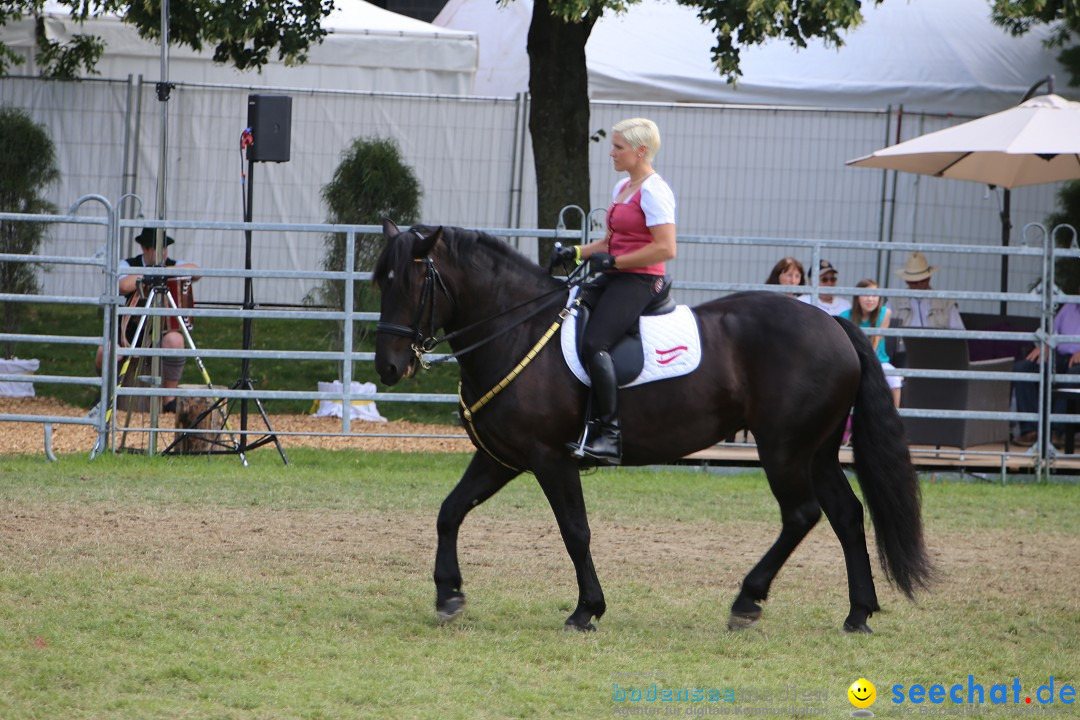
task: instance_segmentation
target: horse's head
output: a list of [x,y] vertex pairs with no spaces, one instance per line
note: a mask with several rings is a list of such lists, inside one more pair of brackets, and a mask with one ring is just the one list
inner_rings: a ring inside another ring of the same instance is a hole
[[419,361],[418,349],[431,350],[423,345],[433,338],[437,329],[443,327],[452,308],[443,280],[434,264],[433,255],[443,236],[443,228],[424,231],[415,229],[403,232],[391,220],[383,220],[385,244],[372,276],[381,293],[381,312],[376,339],[375,366],[382,382],[393,386],[403,377],[411,377]]

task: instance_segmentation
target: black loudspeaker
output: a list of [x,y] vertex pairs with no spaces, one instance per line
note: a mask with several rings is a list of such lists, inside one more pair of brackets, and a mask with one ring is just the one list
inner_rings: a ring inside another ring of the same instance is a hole
[[291,97],[283,95],[251,94],[248,98],[248,114],[247,123],[252,133],[253,143],[247,150],[249,160],[255,162],[288,162],[290,157],[291,113]]

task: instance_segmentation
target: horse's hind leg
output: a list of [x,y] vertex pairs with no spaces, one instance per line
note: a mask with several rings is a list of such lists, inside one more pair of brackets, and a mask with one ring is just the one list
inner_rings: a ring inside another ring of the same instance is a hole
[[776,541],[743,580],[740,590],[732,606],[728,629],[743,629],[753,624],[760,618],[762,610],[758,603],[766,599],[772,582],[792,552],[820,519],[821,510],[814,496],[809,477],[809,462],[795,456],[778,457],[778,453],[759,441],[759,454],[773,493],[781,507],[782,529]]
[[867,620],[872,613],[879,609],[866,543],[863,518],[863,509],[844,473],[835,454],[822,450],[815,459],[813,474],[814,485],[818,499],[841,544],[844,554],[848,580],[850,610],[843,627],[846,631],[871,633]]
[[463,612],[465,604],[465,594],[461,591],[462,581],[457,553],[457,541],[459,528],[468,512],[474,507],[488,499],[520,473],[496,462],[483,452],[477,451],[458,484],[443,502],[437,519],[438,542],[434,574],[436,589],[436,611],[439,621],[446,622],[452,620]]
[[535,474],[547,498],[555,516],[567,551],[574,565],[579,589],[578,605],[564,624],[567,629],[591,631],[596,629],[591,620],[600,618],[606,610],[606,604],[591,556],[590,547],[591,536],[578,469],[575,463],[560,458],[557,464],[548,467],[543,470],[537,469]]

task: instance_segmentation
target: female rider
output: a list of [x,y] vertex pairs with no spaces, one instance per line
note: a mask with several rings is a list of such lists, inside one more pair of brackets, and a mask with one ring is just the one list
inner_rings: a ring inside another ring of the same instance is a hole
[[607,216],[607,233],[603,239],[582,246],[562,248],[559,259],[590,260],[593,270],[602,272],[590,294],[592,310],[583,341],[582,354],[592,385],[593,414],[598,430],[582,449],[585,455],[599,464],[617,465],[621,463],[621,440],[617,404],[617,383],[610,349],[637,321],[642,311],[664,286],[665,262],[676,257],[675,198],[669,186],[653,169],[652,161],[660,147],[660,133],[655,123],[645,118],[630,118],[613,125],[611,157],[615,171],[629,174],[616,184]]

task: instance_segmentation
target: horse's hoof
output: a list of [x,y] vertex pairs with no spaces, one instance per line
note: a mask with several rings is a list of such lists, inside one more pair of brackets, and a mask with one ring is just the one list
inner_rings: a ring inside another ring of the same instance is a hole
[[751,627],[759,621],[761,617],[761,611],[742,613],[731,612],[727,625],[728,630],[735,631],[743,630]]
[[871,628],[864,622],[853,624],[845,620],[843,628],[846,633],[872,634],[873,632]]
[[588,622],[584,625],[580,625],[572,620],[568,619],[564,625],[564,631],[589,632],[594,632],[598,629],[592,622]]
[[436,607],[437,621],[441,624],[445,624],[453,621],[463,613],[465,608],[465,596],[454,596],[445,601],[442,605]]

